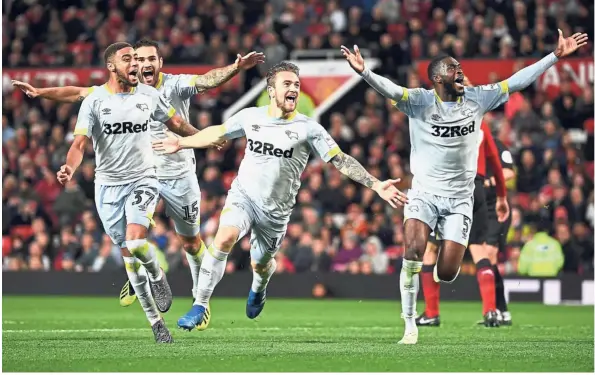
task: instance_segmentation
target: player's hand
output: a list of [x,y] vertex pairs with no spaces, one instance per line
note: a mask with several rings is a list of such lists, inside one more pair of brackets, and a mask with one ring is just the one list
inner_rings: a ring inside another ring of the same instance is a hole
[[498,197],[496,203],[496,211],[498,220],[500,223],[504,222],[508,219],[510,212],[508,203],[506,198],[504,197]]
[[219,151],[221,151],[227,142],[227,140],[224,140],[219,143],[216,143],[211,146]]
[[65,165],[61,166],[60,170],[57,172],[57,176],[58,182],[64,186],[67,182],[71,180],[73,173],[73,169],[69,166],[65,164]]
[[38,90],[34,87],[28,83],[16,80],[12,80],[11,82],[13,86],[18,88],[24,92],[29,98],[35,98],[40,95],[39,94]]
[[361,73],[365,70],[364,60],[357,45],[354,45],[354,54],[345,46],[341,45],[341,51],[343,55],[354,70],[359,73]]
[[559,36],[557,47],[554,52],[555,56],[559,58],[562,58],[571,54],[575,52],[579,48],[587,44],[588,40],[588,35],[584,33],[575,33],[570,37],[564,38],[562,31],[558,28]]
[[165,154],[171,154],[176,152],[181,149],[179,141],[181,138],[175,137],[171,132],[167,131],[165,133],[167,138],[160,139],[152,142],[152,148],[156,151],[161,152]]
[[383,199],[389,203],[393,208],[397,208],[397,206],[404,206],[408,201],[407,195],[396,188],[394,185],[401,181],[399,179],[391,179],[380,182],[380,181],[375,183],[375,186],[373,186],[373,190]]
[[265,62],[265,54],[256,52],[253,51],[244,56],[237,54],[237,58],[235,62],[236,66],[240,69],[246,70],[251,68],[257,65]]

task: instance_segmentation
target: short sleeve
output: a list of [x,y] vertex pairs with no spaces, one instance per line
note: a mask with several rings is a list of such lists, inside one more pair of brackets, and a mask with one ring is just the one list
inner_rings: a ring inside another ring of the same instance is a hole
[[200,92],[196,86],[196,82],[198,75],[181,74],[177,76],[176,86],[176,90],[181,99],[185,100],[190,98],[195,95],[196,95]]
[[486,113],[498,107],[508,101],[509,97],[508,81],[504,81],[494,84],[477,86],[466,89],[473,94],[475,100],[480,106],[484,113]]
[[231,116],[223,125],[224,129],[224,137],[228,139],[232,139],[239,138],[245,136],[245,133],[243,125],[246,121],[246,110],[243,110]]
[[328,162],[335,156],[341,152],[340,148],[335,141],[322,125],[314,122],[310,122],[310,127],[308,133],[308,142],[311,148],[320,158],[326,162]]
[[175,115],[176,111],[166,98],[162,95],[161,95],[155,90],[159,95],[154,96],[153,98],[155,105],[152,114],[152,118],[157,121],[164,123],[171,119]]
[[414,118],[423,111],[423,109],[434,101],[434,94],[430,91],[421,88],[417,88],[413,89],[403,88],[404,92],[402,98],[398,101],[392,101],[392,103],[395,107],[408,116]]
[[78,113],[76,125],[74,131],[74,135],[82,135],[91,138],[93,126],[97,123],[97,118],[93,110],[93,105],[95,99],[87,97],[83,101],[80,108]]

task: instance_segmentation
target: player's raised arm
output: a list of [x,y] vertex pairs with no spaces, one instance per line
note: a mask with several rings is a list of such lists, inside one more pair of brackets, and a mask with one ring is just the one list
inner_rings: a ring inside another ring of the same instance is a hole
[[29,98],[34,98],[39,97],[50,100],[56,101],[73,103],[78,101],[82,101],[95,89],[92,87],[84,87],[68,86],[60,87],[36,88],[29,84],[28,83],[16,80],[12,80],[11,82],[13,86],[18,88],[24,92]]
[[405,88],[394,83],[388,79],[380,76],[365,67],[364,60],[357,45],[354,45],[354,54],[346,46],[341,46],[341,50],[343,55],[349,63],[352,68],[373,88],[385,97],[393,100],[397,102],[401,100],[407,91]]
[[579,48],[587,44],[588,38],[587,34],[581,33],[576,33],[570,37],[564,38],[562,31],[558,28],[559,36],[557,47],[555,51],[533,64],[522,69],[510,77],[507,81],[507,85],[510,92],[514,92],[519,91],[525,88],[535,81],[539,76],[552,66],[560,59],[570,55],[576,51]]
[[213,69],[203,75],[197,75],[193,77],[193,84],[199,92],[203,92],[221,85],[228,81],[242,70],[250,69],[260,63],[264,63],[265,59],[265,54],[253,51],[244,56],[237,54],[237,58],[234,63],[224,67]]

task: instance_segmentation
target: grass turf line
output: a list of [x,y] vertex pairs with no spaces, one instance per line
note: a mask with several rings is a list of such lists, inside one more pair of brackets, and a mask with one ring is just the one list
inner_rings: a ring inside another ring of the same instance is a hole
[[210,328],[203,332],[183,332],[176,329],[176,320],[191,306],[190,298],[176,298],[171,310],[164,318],[176,341],[174,345],[156,345],[150,328],[138,303],[128,308],[120,308],[117,298],[49,297],[11,297],[3,297],[3,332],[2,365],[4,371],[125,371],[144,372],[177,371],[198,372],[239,371],[389,371],[394,372],[431,371],[554,371],[558,372],[573,371],[593,372],[594,338],[593,307],[544,306],[539,304],[512,304],[514,326],[490,329],[474,324],[480,317],[480,303],[443,303],[441,307],[442,328],[420,328],[420,340],[417,346],[398,346],[403,332],[399,301],[327,301],[270,299],[261,317],[254,322],[244,316],[245,300],[214,298],[211,305],[213,314]]

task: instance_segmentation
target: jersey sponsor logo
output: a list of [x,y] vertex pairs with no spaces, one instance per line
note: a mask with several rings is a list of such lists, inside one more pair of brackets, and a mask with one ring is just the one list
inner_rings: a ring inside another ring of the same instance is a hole
[[272,144],[267,142],[255,141],[248,139],[248,147],[250,151],[264,155],[268,155],[277,157],[282,158],[280,157],[287,158],[292,158],[294,149],[292,148],[288,150],[284,150],[276,147]]
[[118,122],[113,124],[105,123],[103,125],[103,132],[108,135],[117,134],[128,134],[145,132],[148,130],[148,126],[149,120],[142,124],[134,124],[131,122],[124,122],[120,123]]
[[137,108],[142,111],[144,112],[145,110],[149,110],[149,108],[147,104],[145,103],[138,103],[140,104],[136,104],[136,108]]
[[252,129],[254,132],[258,132],[260,128],[260,126],[258,125],[252,125]]
[[436,125],[432,126],[433,132],[430,134],[436,137],[447,138],[466,136],[474,132],[475,132],[475,121],[473,121],[467,125],[457,126],[440,126]]
[[110,115],[111,113],[111,109],[109,108],[106,108],[102,109],[102,114],[105,115]]

